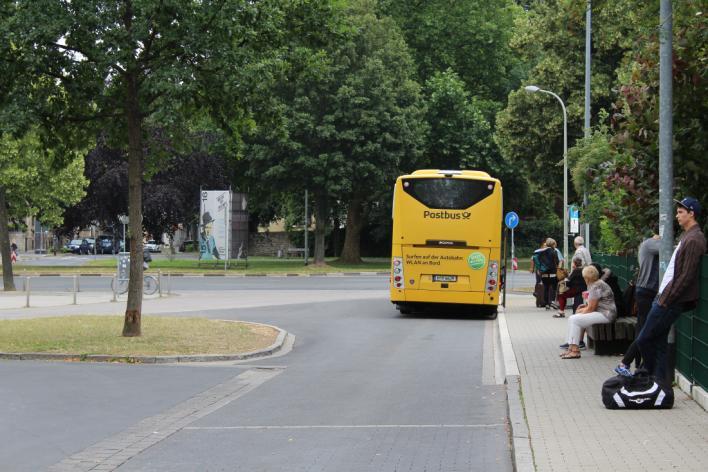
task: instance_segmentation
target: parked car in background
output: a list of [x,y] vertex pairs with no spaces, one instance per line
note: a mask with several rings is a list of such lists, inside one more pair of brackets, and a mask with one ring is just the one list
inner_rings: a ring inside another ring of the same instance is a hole
[[96,243],[96,254],[114,254],[118,251],[117,240],[115,245],[113,236],[107,235],[102,235],[97,238]]
[[150,252],[155,252],[160,253],[161,251],[162,246],[154,240],[149,240],[145,243],[144,248]]
[[93,254],[95,253],[95,240],[91,238],[83,238],[79,247],[79,253],[84,255]]
[[82,243],[82,239],[72,239],[70,242],[65,245],[65,247],[69,252],[78,254],[80,251],[80,247]]

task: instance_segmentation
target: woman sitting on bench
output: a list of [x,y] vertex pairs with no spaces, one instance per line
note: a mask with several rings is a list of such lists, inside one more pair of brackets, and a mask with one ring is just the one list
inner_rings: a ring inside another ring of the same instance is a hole
[[600,280],[600,274],[594,266],[587,266],[581,271],[588,288],[587,302],[579,307],[574,315],[568,317],[568,333],[567,340],[569,347],[561,356],[562,359],[577,359],[581,357],[579,346],[583,330],[595,324],[613,323],[617,316],[617,311],[612,290],[604,281]]
[[565,281],[566,287],[566,291],[562,292],[558,291],[558,296],[559,312],[553,317],[557,318],[561,318],[565,317],[565,309],[568,298],[573,299],[576,295],[581,293],[587,289],[586,283],[582,275],[582,258],[576,256],[573,260],[573,269],[571,273]]

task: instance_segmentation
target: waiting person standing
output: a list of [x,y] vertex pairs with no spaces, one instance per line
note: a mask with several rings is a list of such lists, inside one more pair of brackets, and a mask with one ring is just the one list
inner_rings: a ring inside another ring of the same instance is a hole
[[558,249],[557,244],[557,243],[554,239],[550,238],[548,238],[546,242],[547,246],[551,247],[555,250],[558,260],[558,268],[564,268],[565,266],[565,259],[563,256],[562,252]]
[[544,290],[544,301],[546,310],[550,310],[551,304],[555,299],[556,294],[557,280],[556,272],[558,265],[558,257],[554,248],[550,245],[553,240],[551,238],[547,238],[543,246],[539,249],[535,251],[532,260],[532,268],[540,277]]
[[580,236],[574,237],[574,246],[576,250],[572,259],[574,259],[577,257],[581,258],[582,262],[582,267],[592,264],[592,260],[590,252],[584,245],[584,238]]
[[[638,251],[639,272],[637,278],[634,298],[637,308],[637,322],[636,331],[640,332],[642,327],[651,308],[653,301],[657,294],[659,286],[659,264],[660,238],[656,233],[653,236],[643,241],[640,245]],[[621,362],[615,369],[618,374],[626,376],[631,376],[629,369],[633,360],[638,368],[641,363],[641,357],[636,341],[630,345]]]
[[666,380],[667,361],[666,356],[668,335],[671,327],[683,311],[694,308],[699,295],[699,276],[700,261],[706,250],[706,240],[697,222],[701,209],[700,204],[695,198],[687,197],[677,203],[676,219],[684,232],[679,243],[673,253],[660,285],[658,299],[654,301],[636,341],[643,359],[644,367],[659,380]]

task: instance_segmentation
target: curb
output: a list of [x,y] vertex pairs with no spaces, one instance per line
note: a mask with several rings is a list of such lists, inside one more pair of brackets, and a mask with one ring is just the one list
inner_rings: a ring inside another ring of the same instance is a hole
[[[246,322],[249,324],[269,327],[279,331],[274,343],[263,349],[244,353],[236,354],[192,355],[160,356],[123,356],[101,355],[63,354],[39,353],[0,353],[0,360],[39,360],[64,361],[119,362],[142,364],[163,364],[170,363],[235,361],[266,357],[278,352],[282,349],[289,334],[288,332],[275,326],[259,323]],[[217,320],[221,321],[234,321],[232,320]]]
[[505,381],[507,385],[507,403],[511,437],[513,469],[518,472],[534,472],[535,468],[528,425],[524,410],[521,378],[506,321],[505,310],[500,308],[498,315],[499,334],[504,361],[505,375]]

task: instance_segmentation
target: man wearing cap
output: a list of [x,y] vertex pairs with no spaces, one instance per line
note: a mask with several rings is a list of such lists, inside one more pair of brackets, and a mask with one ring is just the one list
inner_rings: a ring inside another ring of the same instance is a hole
[[695,198],[687,197],[677,203],[676,219],[684,232],[679,243],[673,253],[660,285],[658,295],[636,340],[644,362],[644,367],[661,381],[666,379],[667,362],[666,358],[667,344],[667,337],[671,327],[682,313],[695,307],[699,292],[699,273],[700,261],[706,250],[706,240],[697,222],[702,207]]

